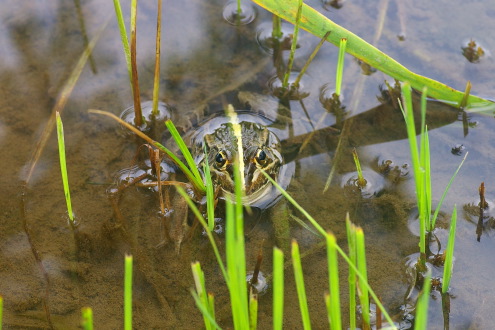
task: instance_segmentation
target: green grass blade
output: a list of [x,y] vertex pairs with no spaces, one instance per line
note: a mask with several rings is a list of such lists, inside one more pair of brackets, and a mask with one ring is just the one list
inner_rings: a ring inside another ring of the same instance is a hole
[[213,324],[215,320],[215,316],[212,310],[209,299],[206,289],[204,276],[204,272],[202,271],[201,266],[199,262],[194,262],[190,264],[195,284],[197,296],[199,297],[202,307],[203,305],[208,313],[203,313],[204,323],[207,330],[210,330],[216,328]]
[[423,288],[421,292],[417,301],[416,307],[415,324],[415,330],[420,330],[427,329],[428,309],[429,302],[430,296],[430,292],[431,274],[429,270],[424,281]]
[[[82,318],[81,325],[84,330],[93,330],[93,312],[91,308],[89,307],[83,307],[81,311],[82,313]],[[1,326],[0,329],[1,330]]]
[[[0,330],[2,329],[3,321],[3,298],[0,294]],[[87,330],[91,330],[93,329],[89,329]]]
[[443,276],[442,285],[442,293],[444,294],[448,291],[452,274],[453,266],[453,257],[455,241],[456,230],[457,214],[457,208],[455,205],[452,213],[449,234],[448,242],[446,250],[446,255],[445,259]]
[[258,308],[258,300],[257,295],[253,294],[250,295],[249,308],[250,325],[249,329],[252,330],[256,330],[257,328]]
[[215,230],[214,229],[215,221],[215,217],[214,213],[215,209],[214,193],[213,184],[211,177],[211,175],[207,157],[205,157],[206,162],[205,163],[204,167],[205,179],[206,183],[205,185],[206,189],[207,207],[207,211],[208,229],[211,231]]
[[157,19],[156,38],[155,63],[154,74],[153,97],[153,105],[152,112],[156,117],[158,114],[159,91],[160,81],[160,63],[161,45],[160,47],[161,41],[161,22],[162,4],[162,0],[157,0]]
[[225,267],[220,255],[219,251],[212,233],[209,229],[207,224],[204,218],[199,210],[187,193],[182,187],[176,186],[177,191],[186,201],[189,207],[193,212],[196,217],[205,230],[208,238],[212,247],[218,264],[220,268],[225,281],[229,284],[229,279],[228,274]]
[[358,176],[358,180],[357,183],[360,188],[362,188],[366,186],[367,182],[364,177],[357,152],[355,148],[353,148],[352,155],[353,153],[353,157],[355,164]]
[[357,263],[359,272],[363,275],[359,280],[359,295],[361,306],[363,322],[369,327],[370,325],[370,316],[368,287],[367,270],[366,264],[365,245],[365,241],[364,234],[362,228],[358,227],[356,229],[356,241]]
[[129,44],[128,37],[122,12],[121,6],[119,0],[113,0],[117,20],[124,52],[129,77],[131,86],[132,86],[132,79],[131,58]]
[[[401,81],[409,81],[415,89],[420,90],[427,85],[429,96],[431,97],[451,103],[455,106],[459,106],[464,96],[464,92],[458,91],[446,85],[436,81],[419,75],[412,72],[393,59],[351,32],[338,25],[308,5],[303,4],[300,23],[300,27],[306,30],[320,38],[324,36],[327,31],[332,31],[327,40],[337,46],[342,38],[346,38],[348,41],[346,51],[350,54],[386,74]],[[271,12],[294,24],[297,19],[298,6],[299,0],[287,0],[283,1],[275,0],[251,0]],[[476,96],[470,95],[466,104],[492,104],[492,102]]]
[[434,228],[438,215],[439,212],[445,198],[449,189],[462,166],[468,155],[467,151],[461,162],[454,173],[449,181],[435,210],[434,214],[432,218],[431,227]]
[[303,4],[303,0],[298,0],[297,6],[297,10],[294,25],[294,31],[292,37],[292,42],[288,62],[286,73],[285,73],[282,85],[285,88],[289,87],[288,86],[288,82],[290,74],[291,73],[294,60],[294,55],[297,47],[297,43],[299,28],[301,21],[302,8]]
[[[356,329],[356,273],[353,267],[349,267],[348,283],[349,285],[349,311],[350,321],[349,326],[351,330]],[[357,264],[356,259],[356,247],[355,226],[351,222],[348,213],[346,216],[346,229],[348,244],[349,253],[349,258],[352,264],[355,265]]]
[[166,120],[165,124],[167,128],[171,133],[174,140],[178,146],[184,157],[190,169],[194,175],[197,180],[201,181],[202,179],[201,175],[193,158],[190,152],[185,143],[181,137],[175,126],[171,120]]
[[172,161],[177,164],[177,165],[199,192],[204,192],[205,188],[202,179],[198,179],[193,173],[175,154],[158,142],[150,138],[145,134],[133,126],[125,122],[115,115],[109,112],[93,109],[91,109],[87,112],[102,115],[109,117],[113,119],[143,139],[150,144],[154,146],[162,151],[169,156]]
[[124,330],[132,330],[132,291],[133,263],[133,259],[132,255],[125,255],[125,263],[124,286]]
[[66,158],[64,137],[63,124],[58,111],[56,113],[56,119],[57,133],[59,154],[61,173],[63,184],[64,191],[66,202],[68,214],[72,224],[74,224],[74,215],[72,209],[71,199],[69,186],[67,169],[66,162]]
[[299,247],[295,239],[292,243],[292,248],[291,253],[293,266],[296,285],[301,315],[304,330],[308,330],[311,329],[311,324],[309,314],[307,299],[305,290],[303,273],[302,268]]
[[209,310],[208,310],[207,306],[204,306],[203,303],[197,293],[192,289],[191,290],[191,295],[192,295],[194,300],[195,300],[196,305],[200,311],[210,322],[216,329],[221,329],[218,325],[214,319],[211,315]]
[[338,330],[342,328],[341,317],[340,299],[339,276],[338,267],[337,248],[336,239],[333,234],[327,233],[326,238],[327,245],[328,267],[329,288],[330,302],[329,301],[330,317],[331,322],[330,325],[331,329]]
[[273,330],[281,330],[283,327],[283,320],[284,298],[284,258],[283,253],[279,248],[274,248],[273,253]]
[[336,90],[335,92],[339,97],[341,93],[342,78],[343,76],[344,62],[344,57],[347,44],[347,40],[346,38],[342,38],[341,40],[340,38],[339,48],[339,52],[337,65],[336,76]]

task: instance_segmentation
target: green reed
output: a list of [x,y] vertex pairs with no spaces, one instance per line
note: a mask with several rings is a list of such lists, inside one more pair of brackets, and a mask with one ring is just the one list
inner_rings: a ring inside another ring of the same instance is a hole
[[132,330],[132,293],[133,263],[133,259],[132,255],[125,255],[125,260],[124,283],[124,330]]
[[122,43],[123,48],[129,77],[131,88],[133,83],[132,75],[131,60],[131,55],[129,45],[128,37],[127,33],[124,19],[120,3],[120,0],[113,0],[115,11]]
[[327,257],[328,270],[329,292],[329,296],[328,303],[326,303],[327,311],[329,315],[331,329],[338,330],[342,328],[341,317],[340,297],[339,278],[338,264],[337,251],[337,246],[336,239],[334,235],[330,233],[326,233]]
[[91,308],[89,307],[83,307],[81,310],[82,316],[81,327],[85,330],[93,330],[93,312]]
[[363,175],[362,169],[361,166],[357,152],[355,148],[354,147],[352,153],[356,168],[358,176],[357,183],[358,187],[362,188],[366,186],[367,182]]
[[452,274],[453,264],[453,256],[454,250],[456,229],[457,215],[457,208],[455,205],[454,207],[451,218],[448,241],[446,251],[444,266],[443,278],[442,283],[442,294],[444,294],[448,291]]
[[0,330],[2,330],[3,320],[3,298],[0,294]]
[[[343,75],[344,63],[345,52],[347,44],[347,40],[346,38],[342,38],[340,39],[339,48],[339,52],[337,65],[336,76],[336,85],[335,94],[340,97],[341,91],[342,79]],[[325,34],[324,39],[327,40],[328,34]]]
[[307,70],[307,69],[312,61],[323,45],[331,31],[328,31],[323,38],[322,38],[313,51],[300,71],[293,83],[294,86],[298,88],[300,81]]
[[64,138],[63,124],[60,115],[58,111],[56,113],[56,121],[58,144],[59,154],[61,173],[63,185],[67,208],[68,213],[71,224],[74,225],[74,215],[72,209],[71,199],[70,192],[68,177],[66,161],[65,145]]
[[[349,325],[350,329],[356,329],[356,277],[356,273],[353,267],[349,267],[348,283],[349,285],[349,312],[350,320]],[[346,218],[346,230],[348,246],[349,253],[348,251],[349,258],[352,264],[355,265],[357,264],[356,237],[356,233],[355,226],[351,223],[348,212]]]
[[428,312],[428,308],[430,297],[431,277],[431,273],[432,272],[428,271],[425,277],[422,291],[420,293],[416,304],[415,325],[414,330],[422,330],[427,329]]
[[213,329],[218,328],[215,319],[214,300],[212,295],[210,299],[210,297],[207,293],[205,284],[204,273],[199,262],[191,262],[191,267],[194,279],[196,289],[195,293],[192,289],[192,294],[195,300],[197,305],[200,310],[204,308],[202,311],[203,316],[206,329],[209,330]]
[[283,320],[284,298],[284,256],[282,250],[275,247],[273,250],[273,330],[281,330],[283,327]]
[[272,17],[273,28],[272,29],[272,38],[277,39],[281,38],[283,33],[282,34],[281,25],[281,18],[274,14]]
[[304,329],[307,330],[311,329],[311,325],[308,306],[305,288],[304,284],[304,280],[298,243],[294,239],[292,242],[291,254],[293,267],[298,298],[303,326]]
[[294,60],[294,57],[297,46],[297,42],[301,17],[302,12],[303,0],[298,0],[298,4],[296,17],[294,26],[294,30],[292,38],[291,50],[290,50],[287,68],[282,84],[282,88],[287,88],[290,74],[291,73]]

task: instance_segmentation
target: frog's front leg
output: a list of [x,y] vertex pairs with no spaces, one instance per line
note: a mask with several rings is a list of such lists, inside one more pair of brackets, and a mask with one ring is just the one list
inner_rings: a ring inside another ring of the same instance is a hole
[[275,244],[283,251],[285,255],[289,255],[290,251],[290,243],[291,239],[289,221],[290,214],[290,210],[285,199],[281,199],[272,208],[270,212],[271,214],[271,218],[274,231],[275,240]]

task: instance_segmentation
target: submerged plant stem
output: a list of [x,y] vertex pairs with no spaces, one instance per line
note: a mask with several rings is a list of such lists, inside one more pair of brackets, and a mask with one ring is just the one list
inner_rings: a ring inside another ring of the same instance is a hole
[[134,124],[139,128],[142,124],[142,113],[139,88],[137,66],[136,51],[136,27],[137,5],[137,0],[131,0],[131,42],[130,46],[131,54],[132,83],[132,87],[134,104],[134,114],[135,112]]

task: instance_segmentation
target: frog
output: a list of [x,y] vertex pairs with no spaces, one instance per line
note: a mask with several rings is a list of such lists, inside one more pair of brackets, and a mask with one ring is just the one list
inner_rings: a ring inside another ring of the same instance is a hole
[[[240,138],[242,142],[243,166],[241,166],[241,177],[243,195],[242,200],[243,205],[257,208],[262,211],[271,211],[272,219],[276,219],[274,226],[276,244],[283,249],[288,249],[289,236],[288,227],[288,215],[281,216],[288,208],[281,200],[281,192],[264,176],[262,170],[283,188],[287,188],[294,172],[294,164],[285,164],[281,147],[281,142],[278,136],[282,132],[272,127],[274,123],[267,117],[258,112],[237,110],[236,116],[240,129]],[[204,165],[208,163],[217,198],[234,200],[234,163],[239,155],[239,143],[234,130],[231,116],[217,114],[201,123],[195,130],[185,136],[184,140],[189,146],[197,167],[202,170]]]

